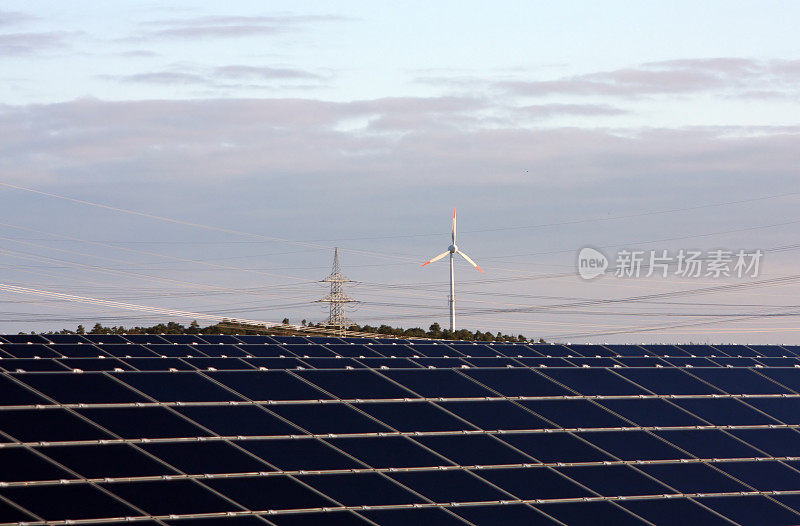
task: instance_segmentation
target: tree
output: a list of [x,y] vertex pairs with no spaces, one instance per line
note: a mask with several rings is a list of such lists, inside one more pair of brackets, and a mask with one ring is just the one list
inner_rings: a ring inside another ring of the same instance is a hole
[[76,332],[77,334],[81,335],[85,334],[85,329],[83,325],[78,325]]

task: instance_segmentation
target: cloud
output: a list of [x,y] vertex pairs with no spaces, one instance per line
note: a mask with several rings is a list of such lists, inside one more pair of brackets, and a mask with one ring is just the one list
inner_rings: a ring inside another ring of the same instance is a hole
[[338,22],[350,20],[344,17],[332,15],[276,15],[272,16],[210,16],[182,19],[157,20],[144,24],[141,32],[132,39],[195,39],[218,38],[235,38],[253,36],[272,36],[289,32],[295,31],[304,26],[317,23]]
[[39,33],[14,33],[0,34],[0,56],[14,56],[29,55],[65,46],[65,39],[73,33],[65,32],[41,32]]
[[151,58],[160,56],[159,53],[149,50],[129,50],[116,53],[114,55],[129,58]]
[[311,81],[318,84],[328,77],[298,68],[236,65],[229,65],[206,69],[195,69],[184,67],[174,67],[170,69],[114,77],[109,75],[102,77],[128,83],[137,83],[163,85],[196,85],[211,88],[252,87],[270,87],[272,83],[283,81]]
[[[335,176],[348,183],[386,189],[406,185],[529,185],[538,187],[600,185],[616,181],[669,180],[671,184],[716,185],[796,177],[796,145],[800,137],[800,128],[757,129],[730,127],[627,130],[562,128],[528,129],[521,125],[500,127],[480,116],[492,107],[491,100],[447,97],[417,99],[412,97],[339,102],[299,99],[261,99],[113,102],[88,99],[58,104],[0,107],[0,178],[15,180],[39,179],[157,181],[196,181],[298,178],[309,182]],[[343,123],[363,121],[367,125],[343,127]]]
[[31,21],[37,20],[40,18],[26,13],[18,12],[6,11],[0,10],[0,27],[5,27],[19,24]]
[[550,103],[524,106],[514,109],[514,111],[531,117],[542,118],[549,118],[559,116],[606,116],[621,115],[629,113],[628,111],[615,107],[603,104],[572,104]]
[[117,78],[124,82],[154,84],[174,85],[179,84],[207,84],[208,80],[205,76],[196,74],[173,71],[160,71],[154,72],[142,73],[118,77]]
[[318,80],[323,77],[302,69],[292,68],[259,67],[242,65],[229,65],[212,69],[212,76],[219,78],[232,79],[280,80]]
[[684,59],[644,63],[634,67],[563,77],[547,80],[508,80],[496,81],[467,77],[418,77],[417,82],[443,85],[455,88],[473,86],[490,86],[512,95],[529,96],[549,96],[553,95],[629,97],[688,94],[708,92],[724,92],[739,93],[765,91],[780,86],[792,89],[800,76],[800,60],[761,60],[722,57],[718,58]]

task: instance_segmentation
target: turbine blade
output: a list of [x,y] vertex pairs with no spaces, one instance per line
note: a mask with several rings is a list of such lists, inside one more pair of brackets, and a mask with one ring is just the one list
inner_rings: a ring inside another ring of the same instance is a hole
[[451,238],[452,244],[456,245],[455,244],[456,240],[456,209],[454,206],[452,225],[451,234]]
[[464,253],[458,249],[457,253],[461,255],[464,259],[472,265],[478,270],[483,273],[485,273],[485,271],[479,266],[468,256]]
[[435,257],[420,266],[425,266],[431,263],[439,260],[446,256],[451,252],[447,251]]

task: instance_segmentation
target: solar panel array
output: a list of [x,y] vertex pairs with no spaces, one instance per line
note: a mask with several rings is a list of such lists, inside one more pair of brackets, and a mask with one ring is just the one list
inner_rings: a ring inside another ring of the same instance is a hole
[[799,524],[800,516],[800,348],[788,346],[563,345],[317,337],[122,335],[10,335],[0,337],[0,522],[77,524],[127,522],[213,526],[222,521],[232,524],[443,524]]

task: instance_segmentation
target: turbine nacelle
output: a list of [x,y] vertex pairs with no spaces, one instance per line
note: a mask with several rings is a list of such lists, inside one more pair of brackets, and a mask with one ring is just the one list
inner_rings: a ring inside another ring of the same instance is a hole
[[450,253],[454,253],[458,252],[458,248],[457,245],[453,244],[451,244],[448,248],[448,249]]

